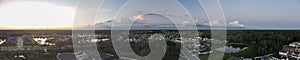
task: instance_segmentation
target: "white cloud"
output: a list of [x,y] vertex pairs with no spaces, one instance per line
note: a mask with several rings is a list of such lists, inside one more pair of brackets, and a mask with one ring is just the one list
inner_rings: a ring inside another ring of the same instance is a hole
[[240,23],[239,21],[231,21],[233,22],[228,22],[227,24],[228,26],[237,27],[245,27],[245,25]]
[[[227,20],[226,25],[228,27],[245,27],[245,25],[236,20],[237,21],[228,21]],[[206,22],[202,23],[202,25],[213,26],[224,26],[225,24],[223,23],[218,22],[220,21],[209,21],[211,22]]]
[[226,23],[222,23],[217,20],[213,20],[213,21],[203,23],[203,25],[212,26],[224,26],[225,24]]

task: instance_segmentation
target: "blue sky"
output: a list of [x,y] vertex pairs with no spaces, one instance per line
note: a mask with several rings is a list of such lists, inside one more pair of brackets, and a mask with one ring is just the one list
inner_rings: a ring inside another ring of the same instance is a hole
[[[227,20],[237,20],[248,27],[255,28],[300,28],[300,6],[300,0],[220,0],[221,5],[224,13]],[[163,10],[161,9],[170,8],[174,8],[170,5],[168,5],[171,0],[140,0],[131,0],[134,1],[138,1],[142,3],[137,3],[133,2],[129,4],[137,4],[137,5],[132,7],[139,7],[137,8],[133,8],[130,10],[135,10],[140,9],[138,12],[148,11],[146,10],[141,10],[141,9],[145,9],[158,8],[150,11],[176,11],[176,9],[174,10]],[[100,13],[99,21],[103,21],[113,19],[119,9],[123,4],[127,2],[127,0],[107,0],[103,6],[103,9]],[[192,12],[191,14],[194,19],[197,19],[203,21],[207,21],[207,18],[204,12],[202,7],[195,1],[197,0],[179,0],[177,1],[186,7],[188,11]],[[46,2],[59,5],[71,7],[76,7],[77,0],[31,0],[33,1],[37,1]],[[88,13],[92,14],[96,12],[83,11],[79,11],[81,12],[85,12],[88,14],[85,16],[94,16]],[[91,6],[87,7],[87,9],[96,9],[99,7],[91,5]],[[85,23],[92,23],[93,20],[89,19],[87,19]],[[83,1],[87,1],[87,3],[92,2],[94,2],[94,0],[81,0]],[[176,12],[170,14],[176,15]],[[147,5],[147,3],[149,4],[154,3],[151,5]],[[152,1],[157,1],[155,2],[150,2]],[[147,6],[148,7],[143,7],[143,6]],[[135,14],[139,14],[137,13],[132,13]]]
[[287,28],[291,27],[291,28],[300,26],[300,24],[297,22],[300,22],[300,6],[300,1],[298,0],[221,0],[221,4],[222,4],[225,15],[225,16],[230,18],[231,17],[237,16],[241,22],[243,22],[248,25],[253,26],[258,25],[256,26],[268,27],[272,28],[273,27]]
[[[227,20],[238,20],[242,23],[249,27],[254,28],[300,28],[299,25],[300,27],[299,21],[300,23],[300,0],[220,0],[221,5],[223,8],[224,13]],[[178,0],[180,3],[186,7],[188,11],[193,12],[191,13],[193,17],[193,18],[198,19],[205,21],[207,20],[207,19],[202,7],[195,1],[197,0]],[[160,6],[159,7],[166,8],[170,6]],[[159,3],[167,3],[167,1],[165,2],[163,1]],[[154,7],[158,7],[158,6],[154,5],[152,6]],[[114,5],[113,3],[110,5]],[[114,12],[116,11],[111,11]]]

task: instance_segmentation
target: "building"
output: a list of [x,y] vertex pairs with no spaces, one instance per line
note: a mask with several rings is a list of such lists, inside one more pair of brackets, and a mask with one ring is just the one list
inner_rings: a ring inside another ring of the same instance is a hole
[[16,55],[13,57],[18,58],[26,59],[27,58],[23,55]]
[[6,39],[0,39],[0,45],[6,42]]
[[111,39],[108,38],[105,38],[101,39],[91,39],[90,42],[97,43],[95,42],[107,41]]
[[291,56],[295,51],[295,47],[289,46],[284,46],[282,50],[280,52],[279,50],[279,55],[286,56]]
[[286,56],[288,56],[289,51],[288,53],[288,51],[281,50],[283,51],[279,51],[279,55]]
[[54,38],[49,38],[41,37],[37,37],[32,39],[34,40],[34,41],[41,45],[56,45],[53,43],[49,43],[45,41],[49,40]]
[[294,47],[298,47],[300,44],[300,42],[294,42],[290,44],[289,45],[289,46]]

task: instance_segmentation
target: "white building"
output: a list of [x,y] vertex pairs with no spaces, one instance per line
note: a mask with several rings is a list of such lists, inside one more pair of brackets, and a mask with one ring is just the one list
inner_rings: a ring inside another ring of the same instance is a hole
[[286,56],[288,55],[288,51],[281,51],[280,50],[279,55]]
[[300,45],[300,43],[298,42],[294,42],[290,44],[289,45],[289,46],[296,47]]
[[5,41],[6,43],[6,39],[0,39],[0,45],[4,43]]
[[89,41],[91,42],[95,42],[93,43],[103,41],[108,41],[110,39],[106,38],[104,39],[93,39]]
[[54,43],[50,43],[46,42],[47,40],[52,39],[54,38],[34,38],[32,39],[38,43],[38,44],[43,45],[56,45]]
[[27,58],[23,55],[16,55],[13,57],[17,58],[21,58],[25,59]]

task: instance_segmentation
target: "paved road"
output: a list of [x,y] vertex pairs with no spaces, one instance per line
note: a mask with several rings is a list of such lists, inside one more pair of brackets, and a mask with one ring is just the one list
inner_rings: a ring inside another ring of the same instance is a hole
[[18,37],[17,40],[18,38],[17,44],[17,48],[14,50],[24,50],[23,46],[23,42],[24,42],[22,38],[23,37]]
[[194,55],[190,52],[189,52],[187,48],[184,47],[181,49],[181,53],[186,56],[187,59],[190,60],[201,60],[196,56],[192,56]]

